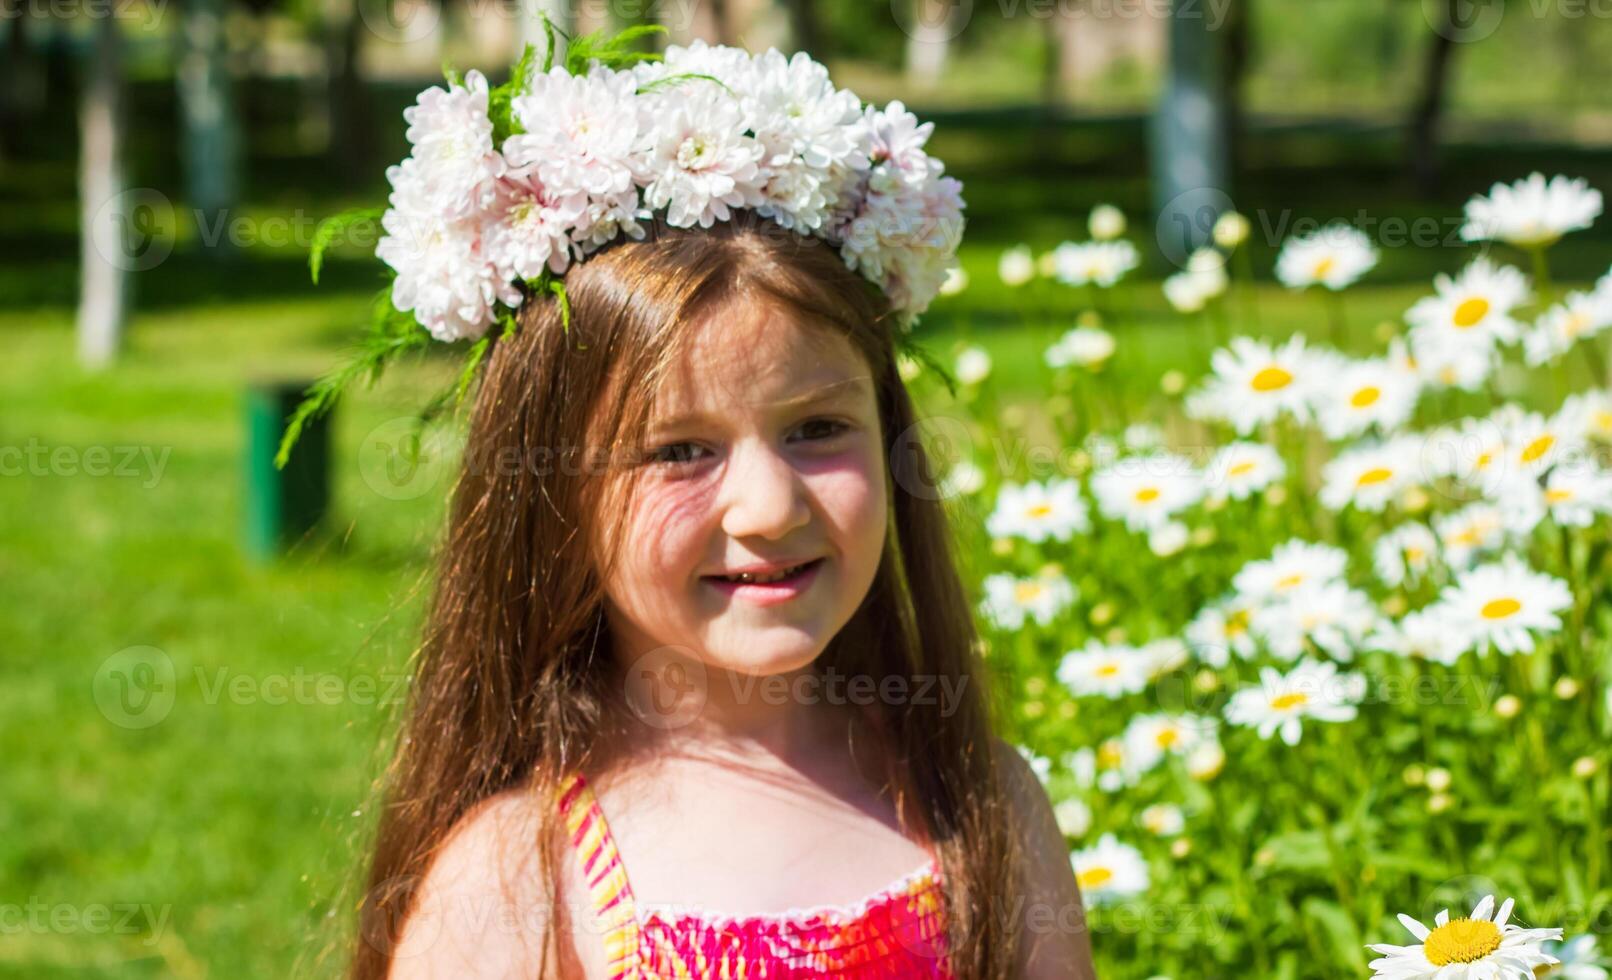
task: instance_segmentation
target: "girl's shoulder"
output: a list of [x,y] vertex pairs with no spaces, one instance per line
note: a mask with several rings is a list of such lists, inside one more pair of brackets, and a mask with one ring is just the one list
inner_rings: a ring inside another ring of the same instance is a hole
[[394,933],[395,945],[389,980],[413,980],[444,976],[481,977],[574,975],[575,955],[569,944],[547,942],[556,925],[551,898],[563,909],[574,903],[579,881],[573,865],[560,850],[557,866],[550,870],[558,891],[551,897],[545,878],[540,844],[545,829],[554,820],[554,801],[538,794],[531,786],[523,785],[499,792],[475,805],[457,820],[431,858],[401,928]]

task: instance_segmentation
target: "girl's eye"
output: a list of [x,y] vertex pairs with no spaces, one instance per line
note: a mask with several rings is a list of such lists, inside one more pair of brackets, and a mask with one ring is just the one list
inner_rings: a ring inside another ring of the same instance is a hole
[[694,461],[694,454],[700,450],[699,446],[690,442],[680,442],[666,445],[649,452],[648,457],[650,462],[678,465],[683,465]]
[[801,425],[801,430],[807,439],[817,441],[834,437],[849,429],[849,425],[834,419],[812,419]]

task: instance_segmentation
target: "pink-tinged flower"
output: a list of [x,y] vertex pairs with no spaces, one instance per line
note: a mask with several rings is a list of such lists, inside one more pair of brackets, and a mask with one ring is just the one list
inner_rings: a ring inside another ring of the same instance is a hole
[[640,123],[641,101],[635,93],[636,81],[632,76],[599,69],[582,76],[572,76],[558,66],[533,78],[526,93],[513,100],[512,109],[526,132],[512,136],[504,142],[503,153],[512,167],[533,169],[542,184],[564,198],[580,191],[596,198],[613,200],[633,186],[636,157],[644,151],[647,135]]
[[498,205],[489,211],[486,229],[486,253],[502,276],[511,280],[537,278],[545,269],[562,275],[570,263],[570,235],[586,207],[586,195],[575,191],[567,197],[557,197],[531,178],[517,178],[505,182]]
[[671,226],[708,228],[718,220],[727,221],[733,209],[752,207],[762,202],[759,162],[764,149],[756,139],[743,134],[743,116],[736,95],[708,81],[691,80],[652,97],[650,139],[651,151],[644,165],[645,203],[652,209],[667,209],[666,220]]
[[415,105],[404,110],[405,121],[409,124],[406,134],[426,196],[428,209],[442,211],[445,218],[466,217],[485,207],[495,195],[498,181],[505,171],[505,161],[492,145],[492,125],[488,115],[488,84],[480,72],[469,71],[462,85],[445,89],[433,86],[421,92]]

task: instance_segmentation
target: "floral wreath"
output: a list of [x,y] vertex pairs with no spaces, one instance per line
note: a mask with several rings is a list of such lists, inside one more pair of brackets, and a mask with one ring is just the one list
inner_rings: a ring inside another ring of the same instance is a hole
[[305,423],[329,410],[347,385],[364,376],[372,383],[392,359],[436,341],[470,343],[458,381],[420,412],[421,423],[460,402],[492,345],[517,330],[517,312],[527,298],[554,296],[566,330],[571,316],[562,278],[569,267],[621,236],[641,240],[653,218],[677,228],[708,228],[742,208],[835,246],[847,266],[883,290],[904,338],[954,267],[963,228],[961,184],[923,149],[932,131],[896,100],[878,109],[831,83],[826,68],[809,57],[696,43],[668,47],[663,56],[630,49],[637,38],[665,28],[646,26],[570,39],[564,65],[554,65],[555,26],[544,17],[548,51],[539,70],[529,44],[506,83],[492,88],[480,72],[445,72],[449,87],[429,87],[404,112],[410,156],[387,170],[390,207],[351,210],[325,220],[315,235],[309,267],[316,284],[325,250],[348,225],[379,219],[384,232],[374,252],[389,268],[390,284],[376,298],[372,321],[354,360],[316,381],[289,420],[275,463],[282,468]]

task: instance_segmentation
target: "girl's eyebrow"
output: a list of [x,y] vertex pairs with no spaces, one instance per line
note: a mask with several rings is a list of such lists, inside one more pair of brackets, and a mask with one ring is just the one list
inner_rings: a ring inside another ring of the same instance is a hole
[[[796,395],[760,406],[778,409],[798,408],[840,399],[857,393],[865,383],[871,387],[872,377],[866,373],[853,376],[844,377],[815,386]],[[708,419],[708,412],[694,411],[678,417],[652,421],[651,429],[669,429]]]

